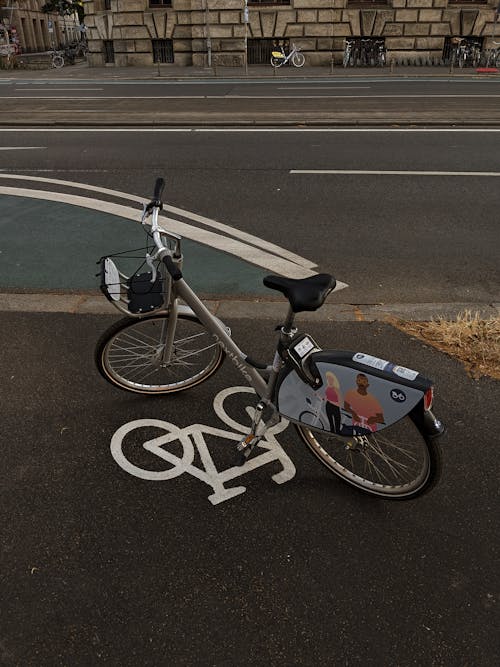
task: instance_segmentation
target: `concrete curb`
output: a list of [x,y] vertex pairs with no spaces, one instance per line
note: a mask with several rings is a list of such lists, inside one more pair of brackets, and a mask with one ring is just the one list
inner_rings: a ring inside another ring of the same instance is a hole
[[[318,311],[299,314],[302,321],[320,322],[337,321],[365,322],[382,321],[392,318],[405,320],[426,321],[439,316],[449,319],[455,319],[458,313],[468,310],[479,313],[484,318],[500,316],[500,303],[432,303],[410,304],[399,303],[391,304],[339,304],[327,303]],[[72,314],[114,315],[119,318],[120,314],[103,296],[96,294],[52,294],[0,293],[0,312],[49,313],[58,313],[62,312]],[[206,299],[205,303],[211,311],[223,319],[278,320],[286,311],[286,301],[270,301],[262,299],[236,300],[229,299],[219,300]]]

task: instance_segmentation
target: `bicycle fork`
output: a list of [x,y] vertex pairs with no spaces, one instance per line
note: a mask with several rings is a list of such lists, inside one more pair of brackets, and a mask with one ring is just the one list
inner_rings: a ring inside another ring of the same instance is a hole
[[[268,402],[261,400],[256,406],[249,434],[242,438],[236,447],[237,451],[237,460],[236,465],[242,466],[248,459],[251,453],[255,447],[264,436],[267,430],[278,423],[280,421],[280,417],[274,406]],[[270,411],[271,414],[266,418],[265,411]]]

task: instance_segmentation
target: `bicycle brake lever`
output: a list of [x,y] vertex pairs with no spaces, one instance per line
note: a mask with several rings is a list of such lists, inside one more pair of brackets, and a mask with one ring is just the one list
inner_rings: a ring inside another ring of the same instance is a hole
[[148,253],[146,253],[146,257],[145,258],[146,264],[150,267],[152,274],[151,280],[150,281],[151,283],[155,283],[157,276],[157,270],[155,265],[154,265],[152,256]]

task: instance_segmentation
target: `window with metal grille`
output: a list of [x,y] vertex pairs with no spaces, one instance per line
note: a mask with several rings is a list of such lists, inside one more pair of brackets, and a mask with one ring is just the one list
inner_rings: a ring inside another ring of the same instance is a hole
[[149,6],[150,8],[161,7],[171,7],[173,1],[169,0],[149,0]]
[[348,0],[347,7],[367,7],[388,6],[388,0]]
[[115,61],[114,45],[113,40],[103,40],[103,44],[104,56],[105,63],[114,63]]
[[111,10],[111,0],[104,0],[104,9],[107,10]]
[[249,38],[247,42],[247,54],[248,64],[269,64],[270,62],[272,51],[284,47],[286,52],[288,52],[289,46],[289,40],[281,38]]
[[291,0],[248,0],[248,4],[249,6],[254,5],[289,5],[291,4]]
[[153,57],[153,63],[174,63],[173,40],[171,39],[152,39]]

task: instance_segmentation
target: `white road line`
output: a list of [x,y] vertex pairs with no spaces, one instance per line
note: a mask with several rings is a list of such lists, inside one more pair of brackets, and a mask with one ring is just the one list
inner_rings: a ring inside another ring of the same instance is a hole
[[452,176],[481,177],[500,177],[500,172],[484,172],[454,171],[421,171],[399,170],[325,170],[320,169],[316,170],[290,170],[289,174],[303,174],[322,175],[326,174],[343,175],[384,175],[407,176]]
[[[104,89],[102,88],[73,88],[70,90],[81,91],[100,91]],[[44,91],[48,91],[52,92],[59,91],[69,92],[69,88],[44,88]],[[35,88],[24,88],[16,92],[21,92],[33,90],[38,90]],[[25,97],[24,95],[23,98]]]
[[334,83],[328,86],[288,86],[278,87],[278,90],[335,90],[333,91],[347,89],[351,90],[358,89],[370,89],[372,86],[339,86]]
[[13,146],[11,147],[0,147],[0,151],[21,150],[30,150],[47,149],[47,147],[43,146],[31,146],[23,147],[17,146]]
[[167,95],[145,96],[82,96],[78,97],[72,96],[18,96],[4,95],[0,99],[9,100],[26,100],[30,99],[43,100],[52,100],[50,99],[81,101],[82,100],[152,100],[156,99],[160,100],[169,99],[173,100],[194,99],[260,99],[264,100],[269,99],[323,99],[333,97],[343,99],[424,99],[440,98],[438,99],[484,98],[491,99],[496,98],[500,98],[500,94],[407,94],[358,95],[264,95],[226,94],[228,95]]

